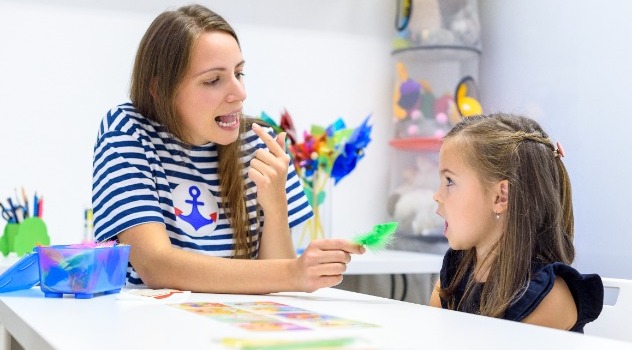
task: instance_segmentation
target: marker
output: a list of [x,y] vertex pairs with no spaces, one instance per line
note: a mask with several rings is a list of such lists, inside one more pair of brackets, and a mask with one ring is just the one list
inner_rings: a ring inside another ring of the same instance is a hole
[[33,207],[33,215],[34,217],[38,217],[38,197],[36,193],[34,194]]
[[38,217],[42,218],[43,216],[43,205],[44,197],[43,195],[39,198],[38,207]]

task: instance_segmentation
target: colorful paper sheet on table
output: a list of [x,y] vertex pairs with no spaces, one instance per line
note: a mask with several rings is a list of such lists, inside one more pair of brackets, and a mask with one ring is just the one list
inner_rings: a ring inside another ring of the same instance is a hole
[[372,324],[319,313],[280,303],[265,301],[257,301],[255,302],[238,302],[226,303],[204,302],[190,302],[170,305],[172,306],[210,318],[216,321],[229,324],[246,330],[259,332],[264,331],[268,332],[325,329],[360,328],[380,327]]
[[234,349],[247,350],[287,350],[310,349],[362,349],[367,350],[372,348],[367,347],[367,342],[361,339],[350,337],[338,337],[334,338],[295,339],[256,339],[234,338],[224,338],[219,341],[223,346]]

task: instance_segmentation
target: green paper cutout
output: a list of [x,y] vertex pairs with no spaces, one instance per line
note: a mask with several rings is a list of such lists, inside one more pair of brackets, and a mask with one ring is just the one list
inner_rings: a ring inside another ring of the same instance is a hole
[[47,229],[43,220],[38,217],[32,217],[26,219],[19,223],[19,228],[15,237],[12,251],[16,252],[18,256],[22,256],[27,253],[31,252],[38,245],[46,246],[50,245],[50,238],[47,233]]
[[373,250],[378,250],[383,249],[391,243],[393,239],[393,235],[396,231],[398,224],[397,222],[388,222],[380,224],[374,226],[371,232],[361,235],[357,236],[352,239],[352,242],[366,247]]

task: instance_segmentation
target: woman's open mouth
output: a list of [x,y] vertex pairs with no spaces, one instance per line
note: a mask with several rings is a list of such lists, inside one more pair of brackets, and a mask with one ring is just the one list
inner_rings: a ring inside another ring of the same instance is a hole
[[226,129],[231,129],[231,130],[239,126],[239,121],[241,114],[239,111],[230,114],[219,116],[218,115],[215,119],[216,122],[221,128]]

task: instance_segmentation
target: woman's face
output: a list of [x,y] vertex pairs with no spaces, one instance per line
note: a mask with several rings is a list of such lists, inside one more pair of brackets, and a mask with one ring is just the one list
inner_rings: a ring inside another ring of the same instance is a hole
[[239,125],[242,114],[243,102],[246,98],[246,94],[243,82],[243,75],[244,61],[238,43],[231,35],[220,31],[202,33],[193,45],[190,66],[183,79],[176,94],[175,103],[179,120],[183,128],[183,141],[198,146],[212,142],[223,145],[235,142],[239,135]]

